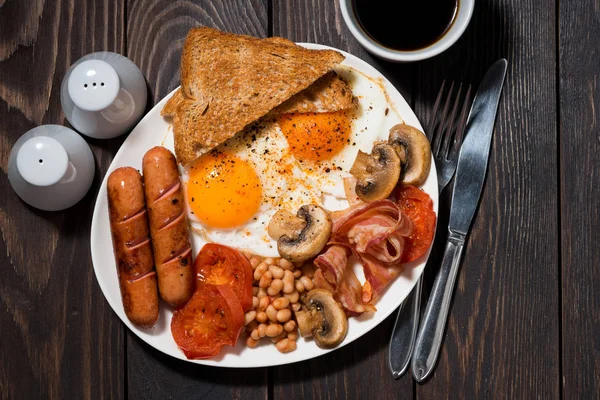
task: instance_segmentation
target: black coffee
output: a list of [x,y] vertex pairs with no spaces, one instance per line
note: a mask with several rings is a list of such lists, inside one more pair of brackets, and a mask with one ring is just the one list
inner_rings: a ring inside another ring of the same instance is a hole
[[362,28],[370,37],[384,46],[395,50],[412,51],[421,49],[433,44],[441,38],[452,25],[458,10],[458,0],[354,0],[354,12]]

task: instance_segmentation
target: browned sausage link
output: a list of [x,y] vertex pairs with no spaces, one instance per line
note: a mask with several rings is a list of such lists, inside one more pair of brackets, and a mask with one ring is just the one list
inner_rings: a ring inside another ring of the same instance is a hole
[[158,319],[158,300],[156,276],[151,245],[141,177],[137,170],[127,167],[115,170],[108,178],[107,187],[110,222],[115,257],[121,293],[125,312],[130,321],[137,325],[144,327],[152,327]]
[[191,248],[180,180],[175,158],[171,152],[163,147],[156,147],[149,150],[145,155],[143,161],[143,172],[145,187],[145,195],[149,215],[150,227],[159,286],[159,293],[166,302],[176,307],[181,306],[187,302],[193,293],[194,287]]

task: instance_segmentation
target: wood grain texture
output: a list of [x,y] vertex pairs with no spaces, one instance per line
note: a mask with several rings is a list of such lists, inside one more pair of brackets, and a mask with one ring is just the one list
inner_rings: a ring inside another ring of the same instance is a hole
[[[375,398],[380,399],[413,398],[413,381],[408,373],[398,381],[394,380],[388,367],[388,345],[395,317],[395,313],[374,330],[353,343],[322,357],[297,364],[275,368],[273,374],[274,399],[304,398],[309,399],[358,399]],[[393,64],[373,58],[364,50],[349,32],[342,18],[337,1],[321,0],[311,2],[291,0],[273,0],[273,35],[282,36],[297,42],[312,42],[332,46],[349,52],[365,60],[378,69],[393,82],[410,103],[412,77],[415,71],[412,64],[401,65]]]
[[2,334],[0,349],[5,361],[0,368],[0,393],[3,398],[121,398],[124,392],[124,371],[122,367],[124,338],[122,326],[104,299],[95,280],[89,252],[89,232],[94,201],[103,171],[107,168],[114,145],[91,142],[97,165],[96,177],[92,189],[82,201],[66,211],[50,213],[32,209],[19,200],[10,187],[6,173],[9,151],[19,136],[36,125],[44,123],[64,124],[59,95],[62,78],[72,62],[89,52],[101,50],[123,51],[124,27],[124,12],[122,2],[115,0],[100,0],[85,2],[35,0],[30,2],[8,1],[0,3],[0,132],[0,155],[2,170],[0,176],[0,211],[0,323]]
[[[600,182],[600,128],[597,122],[600,108],[599,83],[600,45],[597,39],[600,33],[598,18],[600,14],[600,3],[588,0],[576,2],[560,1],[560,35],[559,39],[560,57],[560,150],[562,282],[563,391],[564,399],[597,398],[600,394],[600,283],[600,249],[596,239],[600,222],[600,198],[597,193]],[[581,173],[574,173],[574,168],[578,168]]]
[[[494,133],[485,187],[463,257],[442,349],[434,375],[424,384],[417,386],[417,397],[425,399],[541,398],[546,399],[558,398],[560,394],[560,368],[558,272],[557,155],[555,60],[555,3],[541,0],[485,0],[477,1],[471,25],[458,43],[443,54],[419,65],[416,110],[419,115],[428,115],[443,78],[462,80],[477,85],[487,68],[498,58],[506,57],[510,63]],[[429,283],[436,270],[427,271]]]
[[[219,2],[206,0],[184,1],[132,0],[127,3],[127,33],[128,55],[141,69],[148,83],[154,104],[179,85],[179,70],[181,51],[186,34],[190,28],[201,25],[211,26],[228,31],[262,37],[267,35],[267,0],[238,1],[230,0]],[[131,398],[155,399],[170,398],[200,398],[211,399],[244,398],[254,399],[267,398],[267,369],[244,370],[243,374],[236,370],[204,367],[180,361],[157,352],[128,331],[127,336],[127,391]]]

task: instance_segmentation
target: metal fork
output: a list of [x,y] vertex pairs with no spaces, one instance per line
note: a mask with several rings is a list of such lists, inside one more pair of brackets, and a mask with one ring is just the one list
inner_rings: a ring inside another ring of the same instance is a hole
[[[451,82],[446,92],[446,81],[444,81],[440,88],[426,134],[430,142],[438,177],[438,189],[440,195],[455,173],[459,151],[464,139],[463,135],[471,101],[471,86],[467,85],[466,90],[463,90],[464,84]],[[389,366],[394,378],[398,379],[407,371],[413,349],[419,324],[422,283],[422,278],[420,278],[415,287],[400,307],[392,333],[389,346]]]

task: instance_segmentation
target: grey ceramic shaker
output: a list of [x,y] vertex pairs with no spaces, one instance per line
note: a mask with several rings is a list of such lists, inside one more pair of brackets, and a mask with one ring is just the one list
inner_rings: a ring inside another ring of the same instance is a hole
[[92,138],[106,139],[115,137],[127,132],[139,121],[145,110],[147,99],[147,89],[145,79],[136,65],[129,59],[119,54],[110,52],[96,52],[84,56],[71,66],[63,80],[61,88],[61,104],[66,117],[72,126],[81,133]]
[[71,129],[58,125],[42,125],[27,132],[18,139],[11,151],[8,164],[8,178],[16,194],[25,202],[36,208],[48,211],[55,211],[69,208],[83,198],[91,186],[94,177],[95,169],[94,157],[89,146],[83,138]]

